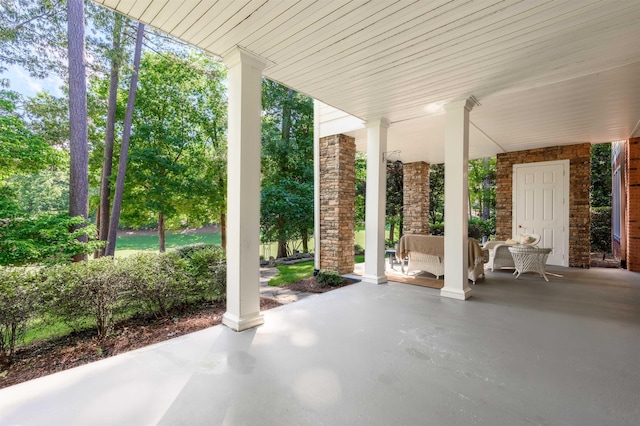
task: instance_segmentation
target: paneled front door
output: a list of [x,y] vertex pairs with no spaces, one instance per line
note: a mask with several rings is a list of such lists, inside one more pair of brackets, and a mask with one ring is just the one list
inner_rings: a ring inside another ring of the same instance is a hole
[[569,208],[569,160],[544,162],[513,165],[513,235],[528,233],[541,234],[541,240],[538,244],[539,247],[552,248],[547,263],[553,265],[568,266],[568,230]]

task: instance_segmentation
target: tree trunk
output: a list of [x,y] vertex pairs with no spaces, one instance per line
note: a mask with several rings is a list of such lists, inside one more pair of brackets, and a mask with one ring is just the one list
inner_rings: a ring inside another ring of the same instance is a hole
[[113,203],[113,208],[109,226],[108,239],[105,255],[112,256],[115,254],[117,230],[122,202],[127,161],[128,159],[128,150],[130,138],[134,105],[137,86],[138,75],[144,31],[144,24],[139,23],[137,32],[133,71],[131,79],[127,107],[125,115],[117,179]]
[[[110,219],[110,205],[111,187],[110,182],[112,171],[113,156],[115,133],[115,122],[119,76],[119,71],[121,63],[121,56],[120,47],[123,17],[116,12],[114,21],[111,67],[107,117],[105,135],[105,144],[103,158],[100,191],[100,203],[98,211],[101,212],[99,224],[97,223],[99,231],[99,239],[106,242],[108,238]],[[99,256],[104,255],[106,247],[99,250]]]
[[309,253],[308,242],[309,236],[308,238],[308,233],[306,229],[302,230],[302,241],[303,253]]
[[164,212],[159,212],[158,217],[158,226],[159,248],[159,252],[163,254],[166,250],[166,244],[165,221]]
[[390,223],[389,238],[392,245],[394,242],[395,227],[395,223],[393,222]]
[[287,245],[286,247],[287,241],[285,240],[279,240],[278,243],[277,258],[287,257]]
[[222,248],[226,250],[226,214],[222,212],[220,220],[221,234],[221,242]]
[[[70,137],[69,143],[70,159],[69,206],[69,215],[73,217],[80,216],[87,220],[88,214],[88,144],[87,121],[87,106],[85,60],[85,49],[84,4],[82,0],[69,0],[67,4],[68,12],[68,51],[69,73],[69,103]],[[84,254],[74,255],[74,261],[86,259]],[[78,240],[87,242],[87,235],[82,235]]]

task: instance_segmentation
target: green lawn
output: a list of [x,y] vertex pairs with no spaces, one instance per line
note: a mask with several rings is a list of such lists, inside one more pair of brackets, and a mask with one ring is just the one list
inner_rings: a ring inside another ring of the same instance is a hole
[[[117,237],[116,250],[157,250],[159,242],[157,235],[124,235]],[[218,233],[210,233],[206,234],[166,234],[166,246],[168,249],[190,244],[198,243],[217,244],[221,244],[221,235]]]
[[281,286],[302,280],[303,279],[313,276],[314,266],[314,261],[310,261],[306,262],[302,262],[292,265],[278,265],[277,267],[280,273],[269,281],[269,286]]

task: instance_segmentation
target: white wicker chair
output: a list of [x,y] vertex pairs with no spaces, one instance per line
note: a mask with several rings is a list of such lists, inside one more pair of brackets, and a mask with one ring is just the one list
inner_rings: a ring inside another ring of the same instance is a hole
[[512,243],[505,241],[489,241],[484,245],[483,249],[488,250],[489,256],[488,266],[492,272],[496,269],[502,269],[504,268],[515,269],[515,266],[512,255],[508,249],[511,246],[518,244],[533,246],[537,245],[541,238],[540,234],[524,234],[523,237],[529,237],[523,241],[529,241],[518,243],[524,239],[519,238]]

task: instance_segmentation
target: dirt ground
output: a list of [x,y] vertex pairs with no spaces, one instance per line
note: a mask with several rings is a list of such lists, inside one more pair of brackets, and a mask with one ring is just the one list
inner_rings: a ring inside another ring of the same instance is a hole
[[[226,310],[225,302],[207,302],[185,310],[175,310],[170,313],[170,319],[158,319],[146,317],[138,317],[116,324],[114,333],[103,341],[98,341],[95,337],[95,331],[91,330],[75,333],[51,341],[35,343],[17,350],[13,364],[8,364],[7,360],[0,359],[0,388],[6,387],[136,349],[220,324],[223,314]],[[291,284],[285,287],[295,291],[321,293],[352,283],[348,282],[338,287],[319,287],[314,277]],[[260,302],[262,312],[282,305],[276,300],[262,297]]]

